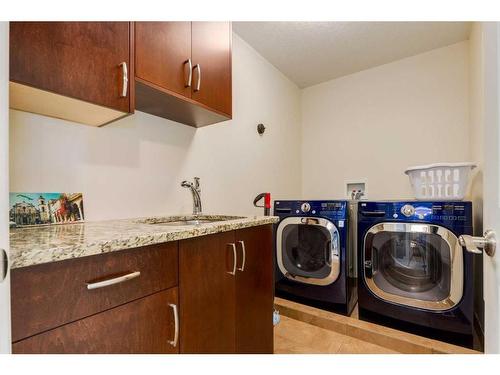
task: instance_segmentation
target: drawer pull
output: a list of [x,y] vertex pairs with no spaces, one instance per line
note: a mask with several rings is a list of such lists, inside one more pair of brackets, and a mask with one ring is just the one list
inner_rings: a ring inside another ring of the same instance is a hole
[[87,283],[87,289],[90,290],[101,288],[109,286],[120,283],[139,277],[141,273],[137,271],[122,276],[105,280],[93,283]]
[[245,245],[244,241],[237,241],[241,244],[242,252],[242,263],[241,268],[238,268],[239,271],[244,271],[246,258],[246,252]]
[[173,311],[174,317],[174,339],[167,342],[174,347],[176,347],[178,343],[179,333],[179,322],[178,309],[176,304],[169,304]]
[[6,279],[8,272],[9,267],[8,262],[8,257],[6,252],[4,249],[0,249],[0,283],[4,281]]
[[237,264],[237,254],[236,245],[233,243],[227,244],[232,247],[233,255],[233,270],[231,271],[227,271],[230,275],[234,275],[236,274]]

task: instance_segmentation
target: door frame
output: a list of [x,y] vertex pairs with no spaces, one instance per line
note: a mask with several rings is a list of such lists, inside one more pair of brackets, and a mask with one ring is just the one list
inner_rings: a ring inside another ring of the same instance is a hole
[[[499,98],[500,48],[500,27],[498,22],[483,22],[482,26],[483,32],[483,58],[484,108],[484,127],[483,144],[484,166],[483,200],[484,204],[483,228],[495,230],[497,237],[500,233],[500,197],[497,189],[500,185],[500,174],[498,170],[500,163],[500,126],[499,121],[500,117],[498,102]],[[500,320],[498,316],[500,309],[500,258],[498,249],[494,257],[483,256],[484,310],[484,341],[486,353],[500,353]]]
[[[9,23],[1,21],[0,24],[0,248],[5,249],[8,260],[9,248],[9,216],[8,212],[9,194],[9,153],[8,149],[9,145],[9,92],[8,88],[9,74]],[[7,272],[7,276],[4,281],[0,281],[0,353],[11,353],[11,342],[10,301],[10,285],[9,272]]]

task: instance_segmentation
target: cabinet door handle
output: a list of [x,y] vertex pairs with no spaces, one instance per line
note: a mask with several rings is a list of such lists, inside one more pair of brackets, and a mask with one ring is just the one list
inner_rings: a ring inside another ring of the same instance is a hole
[[186,84],[185,82],[185,87],[191,87],[192,83],[192,63],[190,58],[184,62],[184,65],[188,64],[189,72],[188,78]]
[[233,270],[231,271],[227,271],[230,275],[234,275],[236,274],[237,264],[237,254],[236,245],[233,243],[231,243],[227,245],[229,245],[232,247],[233,253]]
[[246,252],[245,245],[244,241],[239,241],[237,242],[241,244],[242,252],[242,264],[240,268],[237,269],[240,271],[244,271],[246,258]]
[[90,290],[97,289],[113,285],[120,283],[139,277],[141,273],[137,271],[125,275],[114,278],[109,279],[93,283],[87,283],[87,289]]
[[176,304],[169,304],[173,311],[174,319],[174,336],[173,340],[169,340],[168,343],[174,347],[176,347],[178,343],[179,333],[179,322],[178,309]]
[[200,64],[196,64],[194,68],[195,69],[198,71],[196,87],[194,89],[195,92],[200,91],[201,83],[201,66]]
[[120,97],[127,97],[128,83],[128,74],[127,63],[125,62],[123,62],[118,65],[122,68],[122,91]]
[[9,268],[8,261],[8,257],[6,252],[4,249],[0,249],[0,283],[7,277],[8,271],[8,266]]

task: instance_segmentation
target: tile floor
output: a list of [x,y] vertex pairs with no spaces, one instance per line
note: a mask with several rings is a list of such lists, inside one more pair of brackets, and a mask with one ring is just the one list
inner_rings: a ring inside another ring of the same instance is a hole
[[275,298],[275,307],[280,311],[282,320],[275,328],[275,353],[358,353],[373,354],[377,353],[436,354],[479,354],[480,352],[419,336],[368,322],[359,320],[356,311],[349,317],[279,298]]
[[299,321],[285,316],[281,316],[281,321],[274,329],[274,336],[275,354],[344,354],[397,354],[398,352],[367,342],[345,335]]

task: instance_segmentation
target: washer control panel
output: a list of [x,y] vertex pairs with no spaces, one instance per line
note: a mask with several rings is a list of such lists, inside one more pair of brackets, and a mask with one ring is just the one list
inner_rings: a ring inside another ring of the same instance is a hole
[[414,215],[415,214],[415,210],[414,206],[410,205],[411,204],[406,204],[401,208],[401,212],[404,216],[409,217]]
[[309,203],[305,202],[301,205],[301,211],[305,213],[308,213],[311,209],[311,205]]

